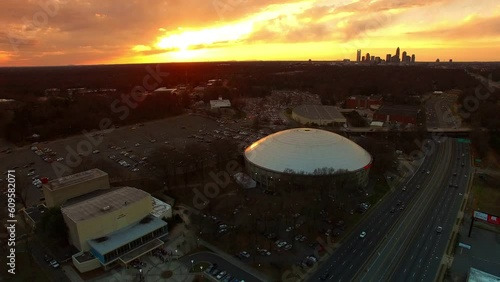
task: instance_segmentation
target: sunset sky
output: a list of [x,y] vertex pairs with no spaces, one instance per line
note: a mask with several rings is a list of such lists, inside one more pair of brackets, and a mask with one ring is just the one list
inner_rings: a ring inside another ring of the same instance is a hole
[[410,55],[415,53],[417,61],[453,60],[458,61],[500,61],[500,0],[253,0],[0,0],[0,66],[30,66],[198,61],[265,60],[341,60],[345,58],[355,60],[357,49],[361,49],[363,55],[367,53],[384,58],[387,53],[394,53],[398,46]]

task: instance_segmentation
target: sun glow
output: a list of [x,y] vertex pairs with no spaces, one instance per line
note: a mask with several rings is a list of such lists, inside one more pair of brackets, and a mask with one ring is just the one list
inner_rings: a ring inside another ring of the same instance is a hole
[[243,39],[252,32],[253,25],[250,21],[236,24],[219,27],[205,29],[194,31],[187,31],[177,34],[172,34],[162,38],[156,43],[156,47],[160,49],[175,49],[184,51],[197,46],[210,45],[216,43],[221,43]]

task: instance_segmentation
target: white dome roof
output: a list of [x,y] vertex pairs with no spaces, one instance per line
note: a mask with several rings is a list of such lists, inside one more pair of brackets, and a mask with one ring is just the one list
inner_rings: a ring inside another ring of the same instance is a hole
[[328,131],[308,128],[297,128],[278,132],[261,139],[254,143],[246,149],[244,153],[246,159],[257,166],[270,170],[278,172],[285,172],[290,169],[296,172],[303,172],[307,174],[313,174],[316,169],[327,168],[331,168],[336,171],[341,170],[355,171],[370,165],[372,159],[369,153],[357,144],[346,138],[337,134]]

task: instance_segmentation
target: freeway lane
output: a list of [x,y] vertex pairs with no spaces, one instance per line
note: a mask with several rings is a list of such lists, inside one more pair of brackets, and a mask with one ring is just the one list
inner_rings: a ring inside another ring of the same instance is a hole
[[[386,200],[380,203],[365,221],[356,228],[353,232],[330,257],[326,259],[320,267],[307,281],[319,281],[322,274],[329,273],[329,281],[347,281],[351,280],[371,254],[373,250],[386,235],[396,221],[400,217],[401,212],[390,213],[390,210],[395,206],[397,201],[402,201],[405,206],[418,191],[417,186],[424,187],[424,182],[432,177],[434,174],[427,174],[426,171],[434,171],[438,166],[438,162],[445,159],[445,146],[434,143],[436,151],[428,155],[424,160],[419,170],[404,184],[408,188],[404,192],[400,188],[388,195]],[[367,234],[366,238],[360,240],[359,235],[364,230]]]
[[[443,165],[442,171],[448,171],[433,183],[431,190],[424,190],[422,195],[427,198],[428,204],[422,205],[418,200],[415,204],[421,211],[412,209],[410,213],[421,215],[412,217],[412,221],[402,221],[400,226],[393,231],[391,235],[394,241],[384,243],[377,252],[376,256],[368,263],[370,271],[363,273],[359,281],[432,281],[439,266],[440,260],[452,229],[463,196],[467,178],[463,176],[471,164],[465,160],[470,159],[466,145],[451,139],[447,143],[454,143],[450,165]],[[438,235],[436,231],[437,226],[443,226],[443,233]],[[459,189],[449,186],[450,182],[459,185]],[[460,166],[464,161],[464,168]],[[458,173],[454,177],[453,173]]]
[[[393,266],[403,256],[403,251],[413,235],[414,237],[416,224],[426,217],[426,212],[432,209],[438,198],[439,192],[441,187],[440,183],[448,181],[448,177],[444,176],[450,174],[450,168],[439,161],[433,175],[432,182],[425,185],[418,197],[407,210],[404,216],[398,222],[388,236],[389,240],[384,241],[379,247],[376,253],[367,264],[366,271],[360,273],[359,281],[386,281]],[[446,148],[444,158],[440,159],[451,159],[452,154],[455,153],[451,141],[448,140],[440,146]]]
[[[438,270],[441,257],[444,252],[458,213],[466,188],[468,177],[464,176],[470,174],[470,158],[467,144],[457,143],[458,151],[453,167],[453,172],[458,174],[455,176],[451,176],[448,185],[442,185],[443,194],[440,198],[438,207],[430,212],[430,221],[423,221],[421,225],[424,225],[418,233],[420,235],[418,239],[415,238],[405,254],[403,262],[401,261],[392,276],[390,281],[432,281]],[[443,230],[442,234],[437,234],[436,231],[437,226],[442,226]],[[448,186],[451,184],[458,184],[458,188]]]

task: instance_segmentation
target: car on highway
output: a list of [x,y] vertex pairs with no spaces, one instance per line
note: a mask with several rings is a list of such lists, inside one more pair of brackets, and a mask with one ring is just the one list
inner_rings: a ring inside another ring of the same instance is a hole
[[439,226],[436,228],[436,232],[438,233],[441,233],[443,229],[441,226]]
[[364,231],[360,233],[359,237],[361,238],[365,238],[366,236],[366,232]]
[[91,153],[96,154],[100,153],[100,151],[99,150],[95,150]]
[[406,184],[404,187],[403,185],[402,191],[406,191],[407,189]]

